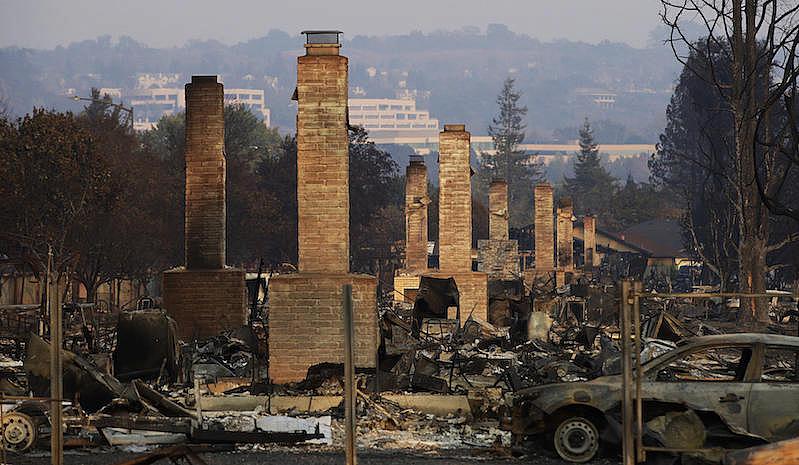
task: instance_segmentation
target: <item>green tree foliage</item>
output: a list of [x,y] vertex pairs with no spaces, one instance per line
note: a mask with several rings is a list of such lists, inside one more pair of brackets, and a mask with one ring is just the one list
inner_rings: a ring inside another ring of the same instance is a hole
[[579,142],[580,150],[577,154],[574,164],[574,177],[565,179],[564,184],[565,192],[574,199],[575,213],[582,214],[591,214],[599,216],[600,220],[604,219],[603,224],[609,227],[618,227],[618,225],[610,225],[607,221],[613,219],[611,205],[617,186],[617,181],[601,163],[598,146],[594,141],[592,130],[587,117],[579,133]]
[[[267,128],[243,105],[225,106],[225,148],[226,166],[227,260],[229,264],[245,266],[256,266],[260,257],[270,257],[271,246],[268,239],[275,232],[273,212],[281,209],[276,204],[281,201],[277,195],[261,195],[259,170],[263,171],[276,157],[283,154],[279,149],[282,142],[276,130]],[[185,164],[184,157],[185,135],[185,115],[181,113],[161,118],[156,128],[141,135],[143,145],[163,159],[168,169],[171,189],[166,197],[176,238],[182,237],[185,200]],[[178,253],[173,256],[175,266],[183,261],[183,242],[179,239],[174,241]],[[282,255],[280,261],[287,257]]]
[[227,216],[227,259],[229,263],[252,267],[257,266],[258,260],[266,251],[264,233],[271,233],[272,225],[276,219],[273,214],[278,208],[275,196],[259,196],[257,169],[272,150],[279,145],[281,140],[276,130],[267,128],[251,111],[242,105],[234,105],[225,107],[225,137]]
[[[657,153],[653,155],[650,165],[652,179],[668,196],[676,201],[684,213],[682,219],[685,243],[721,283],[724,289],[731,285],[738,266],[736,247],[739,231],[736,205],[738,197],[735,180],[737,176],[734,162],[733,121],[729,106],[717,89],[706,81],[712,71],[720,81],[730,82],[728,49],[716,47],[709,49],[702,46],[688,58],[687,66],[681,74],[667,110],[667,124],[661,137]],[[703,76],[691,71],[688,66],[704,74]]]
[[[731,49],[725,42],[707,42],[703,40],[696,43],[681,74],[667,111],[667,124],[661,137],[657,152],[650,162],[652,180],[664,191],[664,196],[675,200],[684,213],[682,218],[684,241],[724,289],[735,289],[739,286],[741,226],[745,218],[742,198],[753,182],[742,182],[742,167],[735,146],[735,123],[731,106],[724,83],[732,82]],[[770,213],[768,220],[770,244],[765,244],[764,253],[768,270],[781,270],[784,274],[786,264],[795,264],[795,260],[783,248],[798,229],[792,221],[780,215]],[[797,176],[788,172],[782,185],[783,195],[796,195]],[[787,113],[775,108],[771,115],[774,126],[778,126],[787,119]],[[760,166],[761,176],[781,165],[779,160],[774,164]],[[761,138],[768,139],[768,127],[764,127]],[[759,149],[758,157],[764,156]]]
[[[0,117],[0,174],[5,181],[0,185],[0,251],[22,261],[37,274],[42,272],[46,264],[48,245],[54,248],[56,271],[69,274],[85,285],[91,300],[98,286],[115,278],[150,279],[155,273],[183,262],[184,160],[184,120],[182,115],[164,117],[154,130],[136,135],[111,102],[99,97],[79,115],[38,110],[14,122]],[[228,107],[225,112],[226,128],[228,264],[253,267],[261,257],[269,266],[297,260],[297,147],[294,137],[281,137],[265,127],[244,107]],[[389,154],[376,148],[362,128],[354,128],[350,133],[352,270],[372,272],[393,271],[390,265],[396,261],[394,244],[404,236],[403,179]]]
[[92,135],[76,115],[34,108],[32,113],[12,122],[3,120],[0,144],[0,205],[0,212],[2,249],[22,260],[35,274],[40,275],[46,267],[48,246],[53,246],[55,272],[63,273],[75,257],[75,251],[72,247],[79,236],[79,225],[87,221],[96,204],[110,201],[111,192],[108,187],[110,168],[96,148]]
[[524,140],[526,125],[524,121],[527,114],[527,107],[518,105],[522,94],[514,89],[514,79],[507,77],[496,101],[498,108],[498,115],[494,117],[488,129],[489,134],[492,138],[496,152],[493,163],[487,165],[493,177],[499,177],[509,180],[510,174],[511,158],[519,155],[518,146]]
[[399,175],[398,166],[387,152],[378,149],[368,138],[368,133],[362,127],[351,127],[349,134],[350,206],[350,234],[351,270],[359,272],[368,272],[378,274],[393,257],[390,246],[404,237],[404,177]]
[[611,218],[616,225],[616,229],[623,230],[629,227],[652,219],[657,216],[663,215],[666,204],[662,203],[661,194],[650,184],[636,182],[631,175],[628,175],[624,186],[615,193],[613,199],[611,207],[612,214]]
[[84,285],[90,301],[100,285],[118,277],[127,277],[145,281],[167,263],[169,230],[163,220],[164,171],[161,160],[141,147],[127,120],[100,98],[79,115],[38,110],[14,122],[3,121],[0,155],[4,182],[0,188],[4,200],[0,206],[2,251],[25,263],[27,268],[39,275],[45,268],[47,249],[52,246],[54,254],[54,271],[59,274],[68,273]]
[[277,146],[272,147],[257,169],[258,183],[258,194],[264,197],[264,201],[273,207],[269,212],[269,222],[267,229],[262,232],[263,238],[258,244],[259,249],[253,250],[268,264],[273,266],[283,263],[289,263],[296,264],[298,257],[298,229],[297,219],[298,215],[297,198],[297,148],[296,139],[292,136],[285,136]]
[[91,207],[91,214],[76,225],[79,238],[70,246],[76,253],[72,267],[75,277],[86,287],[87,299],[93,302],[97,288],[115,278],[126,277],[146,282],[169,262],[162,259],[170,254],[166,239],[168,232],[166,217],[162,213],[162,198],[169,184],[166,180],[167,174],[162,161],[150,152],[143,150],[130,125],[129,115],[121,113],[119,107],[113,106],[110,98],[94,90],[92,102],[79,117],[91,136],[94,148],[109,174],[104,186],[108,194],[105,198],[95,200]]
[[530,223],[532,216],[532,195],[534,185],[543,178],[541,165],[518,148],[525,138],[527,108],[519,104],[522,94],[514,89],[514,79],[507,77],[497,98],[498,113],[487,130],[492,137],[495,150],[495,155],[482,155],[477,159],[478,171],[474,185],[476,200],[484,208],[488,205],[487,193],[491,180],[498,178],[504,179],[508,182],[509,200],[509,220],[511,227],[521,226]]

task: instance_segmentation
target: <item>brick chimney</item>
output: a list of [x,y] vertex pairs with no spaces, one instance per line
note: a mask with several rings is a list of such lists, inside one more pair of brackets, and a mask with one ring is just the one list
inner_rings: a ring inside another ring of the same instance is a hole
[[343,363],[342,343],[344,331],[342,311],[344,285],[351,284],[353,295],[353,321],[356,337],[353,342],[354,360],[357,368],[376,368],[379,342],[377,319],[377,279],[372,276],[349,273],[349,189],[347,115],[347,58],[339,54],[338,31],[306,31],[306,55],[298,57],[297,96],[298,105],[297,126],[298,161],[299,271],[274,277],[269,281],[269,374],[273,382],[285,383],[304,379],[309,367],[321,363]]
[[535,260],[535,267],[536,271],[553,271],[555,266],[554,247],[553,201],[553,187],[549,184],[544,182],[536,185],[534,189]]
[[472,248],[471,188],[470,145],[470,133],[466,131],[463,124],[444,125],[444,131],[440,133],[439,144],[439,182],[440,186],[439,201],[439,267],[442,272],[470,272],[472,268],[471,252]]
[[163,273],[163,306],[177,324],[178,334],[184,340],[215,335],[222,331],[241,327],[246,321],[246,295],[244,270],[225,266],[225,238],[226,218],[225,195],[226,164],[224,154],[224,102],[223,85],[217,82],[216,76],[192,76],[192,81],[185,86],[186,109],[185,120],[185,230],[184,234],[186,267],[168,270]]
[[508,187],[507,182],[503,179],[496,179],[491,182],[489,189],[489,240],[508,240],[509,236],[508,221],[509,217],[508,204]]
[[590,271],[597,265],[596,261],[596,217],[587,214],[583,219],[584,257],[584,266],[586,271]]
[[427,170],[422,156],[413,155],[406,170],[405,199],[406,236],[406,253],[405,268],[406,272],[421,272],[427,270],[428,258],[427,252],[428,230],[428,207],[429,199],[427,195]]
[[186,203],[185,218],[185,260],[187,269],[222,269],[225,264],[225,235],[226,227],[225,192],[224,119],[224,102],[223,85],[217,82],[216,76],[192,76],[192,82],[185,85],[186,107],[185,152],[186,171],[185,198]]
[[567,197],[560,200],[560,206],[557,211],[557,249],[558,267],[563,271],[570,272],[574,270],[573,251],[573,207],[572,200]]
[[299,272],[349,273],[349,169],[347,115],[348,83],[348,58],[339,55],[338,31],[305,31],[308,40],[305,45],[306,55],[298,58],[297,98],[298,102],[297,133],[298,163],[297,168],[298,200]]

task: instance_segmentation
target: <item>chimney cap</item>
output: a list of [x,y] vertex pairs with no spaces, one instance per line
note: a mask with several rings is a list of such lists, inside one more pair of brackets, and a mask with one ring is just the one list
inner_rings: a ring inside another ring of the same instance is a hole
[[419,163],[424,164],[424,157],[421,155],[410,155],[409,160],[410,163]]
[[191,82],[193,84],[214,84],[218,83],[218,75],[192,75]]
[[444,131],[447,132],[465,132],[465,124],[445,124],[444,127]]
[[306,44],[321,44],[336,45],[340,44],[339,39],[339,35],[343,33],[342,31],[334,30],[305,30],[300,33],[306,35]]

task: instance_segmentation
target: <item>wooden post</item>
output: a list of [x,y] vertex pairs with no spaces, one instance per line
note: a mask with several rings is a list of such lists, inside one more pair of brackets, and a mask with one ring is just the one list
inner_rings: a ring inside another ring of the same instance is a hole
[[197,375],[194,378],[194,389],[195,403],[196,419],[194,422],[196,423],[195,428],[198,429],[202,429],[203,426],[202,417],[201,394],[200,389],[200,379]]
[[357,465],[356,448],[356,428],[355,421],[356,399],[356,390],[355,386],[353,350],[354,330],[352,310],[353,306],[352,301],[352,287],[349,283],[342,287],[344,298],[343,305],[344,339],[344,362],[345,390],[344,394],[345,406],[345,443],[346,465]]
[[643,432],[642,427],[642,403],[641,386],[642,382],[641,369],[641,340],[642,336],[641,329],[640,302],[640,294],[643,289],[642,282],[636,281],[633,284],[633,295],[631,296],[633,300],[632,313],[635,342],[635,406],[636,426],[635,437],[636,463],[640,463],[646,461],[646,455],[643,447],[642,436]]
[[62,345],[62,311],[59,300],[58,279],[55,283],[56,291],[52,292],[53,283],[51,278],[52,268],[52,247],[49,247],[45,286],[46,304],[50,318],[50,390],[51,406],[50,410],[51,430],[51,465],[63,465],[63,436],[62,413],[63,384]]
[[630,300],[631,290],[631,281],[625,278],[621,283],[620,308],[620,319],[622,351],[622,395],[622,425],[623,465],[635,465],[633,433],[632,368],[631,339],[631,304]]

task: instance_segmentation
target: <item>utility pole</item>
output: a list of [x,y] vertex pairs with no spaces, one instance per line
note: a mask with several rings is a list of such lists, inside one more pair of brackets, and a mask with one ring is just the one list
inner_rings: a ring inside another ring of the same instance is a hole
[[[50,409],[51,429],[51,465],[63,465],[64,461],[63,454],[63,434],[62,411],[63,384],[62,339],[63,330],[62,325],[62,309],[59,301],[58,280],[53,283],[51,278],[53,257],[52,246],[48,246],[48,258],[45,282],[46,305],[50,318],[50,391],[51,405]],[[51,288],[54,283],[56,288],[55,293]]]
[[126,113],[127,115],[127,124],[133,129],[133,107],[125,107],[124,105],[115,103],[102,99],[91,98],[81,97],[77,95],[68,97],[77,102],[82,101],[86,101],[100,103],[117,109]]

